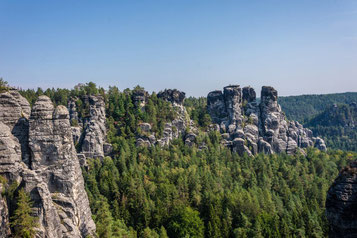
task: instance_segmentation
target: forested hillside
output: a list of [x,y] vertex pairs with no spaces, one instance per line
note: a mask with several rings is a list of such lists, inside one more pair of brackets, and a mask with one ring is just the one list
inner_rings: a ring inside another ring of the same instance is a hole
[[280,97],[279,102],[289,120],[298,120],[306,127],[312,130],[315,136],[320,136],[325,140],[326,144],[329,148],[335,149],[350,150],[357,151],[357,134],[355,124],[357,117],[354,107],[351,107],[352,103],[357,102],[357,92],[349,92],[347,93],[316,95],[306,95],[296,96]]
[[311,129],[315,134],[322,136],[329,147],[337,149],[357,151],[357,132],[356,128],[357,124],[357,106],[356,103],[346,104],[333,105],[329,107],[321,113],[311,119],[304,124]]
[[296,120],[303,123],[320,113],[331,106],[337,103],[344,104],[348,104],[352,102],[357,102],[357,92],[348,92],[346,93],[329,94],[313,95],[290,96],[284,97],[279,97],[278,101],[286,115],[289,120]]
[[[299,153],[289,156],[283,153],[271,155],[240,156],[221,144],[221,134],[215,131],[204,133],[211,121],[206,109],[206,98],[197,99],[193,98],[186,99],[185,104],[188,113],[199,129],[195,145],[187,146],[181,138],[175,139],[167,146],[137,147],[135,143],[137,135],[143,133],[138,125],[143,122],[149,122],[152,126],[152,131],[158,136],[163,133],[164,124],[174,117],[174,110],[169,103],[161,99],[154,93],[150,95],[143,110],[138,110],[132,96],[140,87],[130,90],[121,91],[113,86],[107,91],[97,87],[93,82],[74,90],[58,89],[21,91],[31,103],[42,93],[47,95],[57,104],[65,105],[70,97],[89,94],[100,94],[105,98],[108,130],[107,140],[113,147],[112,156],[101,159],[97,158],[88,159],[87,164],[83,169],[85,184],[99,237],[290,237],[327,237],[328,227],[325,215],[325,201],[327,190],[340,170],[350,161],[356,158],[357,154],[349,152],[335,151],[322,152],[314,148],[305,149],[306,155]],[[86,115],[86,106],[77,101],[81,114]],[[205,147],[197,147],[203,143]]]

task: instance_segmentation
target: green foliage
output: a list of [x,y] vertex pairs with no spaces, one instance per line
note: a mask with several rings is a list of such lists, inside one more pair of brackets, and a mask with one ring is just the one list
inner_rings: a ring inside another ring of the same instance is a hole
[[356,128],[357,124],[357,107],[353,105],[339,104],[341,105],[334,105],[330,107],[307,122],[305,125],[313,131],[315,135],[321,136],[325,141],[329,148],[347,150],[357,151],[357,132]]
[[199,238],[204,236],[204,224],[202,220],[201,220],[199,216],[199,212],[194,210],[190,207],[177,207],[175,210],[173,215],[169,224],[169,231],[170,237],[186,237]]
[[[169,103],[157,98],[156,94],[149,95],[144,109],[135,105],[133,99],[133,91],[143,89],[138,87],[121,91],[116,87],[112,87],[106,92],[100,89],[95,90],[93,83],[78,87],[74,90],[53,90],[45,91],[56,103],[66,105],[65,98],[76,96],[80,99],[76,103],[81,118],[88,114],[88,106],[80,97],[89,93],[99,93],[105,98],[108,130],[107,137],[114,150],[112,158],[107,157],[102,160],[96,159],[87,160],[89,168],[83,171],[84,180],[99,237],[260,237],[326,237],[328,230],[325,214],[325,200],[327,191],[340,169],[357,156],[356,153],[331,150],[327,152],[321,152],[315,149],[308,149],[306,157],[301,154],[290,156],[285,154],[275,155],[260,154],[253,157],[239,156],[220,144],[221,136],[218,132],[202,133],[211,122],[207,113],[205,98],[189,98],[184,101],[190,117],[200,128],[197,138],[198,143],[205,143],[207,148],[200,150],[196,147],[187,147],[181,139],[174,140],[166,147],[137,148],[135,144],[136,136],[142,133],[138,125],[143,122],[150,123],[152,130],[156,137],[161,137],[165,123],[172,121],[175,116],[175,112]],[[43,91],[39,89],[35,91],[20,92],[32,101]]]
[[8,91],[8,82],[4,80],[1,78],[0,79],[0,93]]
[[300,121],[306,127],[312,129],[314,135],[322,137],[325,141],[328,148],[357,151],[357,132],[354,124],[357,120],[357,112],[356,107],[348,105],[353,102],[357,102],[357,93],[351,93],[330,94],[320,95],[306,95],[298,96],[280,97],[278,100],[281,105],[283,110],[286,114],[288,119]]
[[320,113],[332,105],[336,103],[348,104],[352,102],[357,102],[357,92],[349,92],[347,93],[328,94],[320,95],[305,95],[297,96],[279,97],[278,101],[286,115],[289,120],[296,120],[302,122],[306,121]]
[[[188,148],[177,140],[168,148],[136,148],[127,140],[120,141],[120,152],[111,159],[89,161],[89,169],[83,172],[89,196],[91,201],[97,201],[106,196],[113,219],[122,219],[126,225],[136,230],[141,237],[156,237],[162,227],[166,228],[169,237],[184,237],[187,233],[191,236],[220,237],[281,237],[304,236],[311,233],[313,237],[324,237],[327,233],[327,225],[324,213],[324,207],[327,190],[342,167],[354,158],[356,154],[339,151],[320,152],[314,149],[308,149],[306,158],[302,155],[288,156],[284,154],[271,156],[260,154],[254,157],[240,157],[215,143],[209,138],[204,138],[209,146],[207,150],[199,151],[195,148]],[[94,215],[98,210],[94,209]],[[193,229],[196,233],[190,233]]]
[[17,207],[14,213],[13,217],[11,217],[11,225],[14,231],[13,233],[14,237],[25,238],[31,238],[35,236],[36,232],[35,228],[39,225],[38,224],[37,218],[32,216],[32,203],[30,198],[28,194],[22,189],[21,189],[18,194],[17,199]]
[[67,89],[56,88],[46,89],[44,92],[42,88],[37,88],[37,90],[32,89],[22,90],[19,91],[21,95],[25,97],[29,102],[32,105],[37,100],[38,96],[42,95],[46,95],[47,96],[51,99],[55,106],[60,105],[62,105],[67,106],[67,105],[69,98],[74,97],[80,97],[86,95],[104,95],[104,89],[99,87],[98,89],[96,85],[96,84],[92,82],[88,82],[90,83],[80,85],[76,87],[77,88],[71,90]]
[[191,120],[193,120],[195,123],[197,125],[203,129],[207,129],[207,128],[211,123],[211,118],[207,112],[207,102],[205,97],[196,98],[192,97],[188,97],[190,98],[185,99],[184,104],[190,116]]

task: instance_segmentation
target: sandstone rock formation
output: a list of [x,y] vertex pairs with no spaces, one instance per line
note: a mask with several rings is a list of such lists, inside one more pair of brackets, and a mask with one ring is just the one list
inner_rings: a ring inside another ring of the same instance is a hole
[[[192,146],[194,143],[196,137],[195,133],[196,129],[192,120],[190,120],[186,110],[183,104],[185,97],[185,93],[175,89],[166,89],[166,90],[159,92],[157,96],[162,99],[171,103],[176,113],[175,119],[172,121],[165,124],[163,134],[160,138],[156,138],[154,134],[152,134],[151,129],[151,125],[147,123],[141,123],[139,126],[143,133],[140,136],[139,134],[136,142],[136,146],[141,146],[148,147],[154,145],[164,146],[169,144],[171,140],[182,137],[186,145]],[[186,135],[186,130],[187,129],[191,132]]]
[[240,154],[246,153],[250,155],[260,152],[269,153],[267,154],[285,152],[288,154],[293,154],[300,148],[305,148],[313,145],[321,150],[326,150],[326,145],[322,139],[313,137],[311,130],[305,128],[297,122],[292,121],[288,122],[277,101],[278,97],[278,93],[274,88],[266,86],[262,87],[260,102],[259,105],[256,99],[256,94],[253,88],[249,87],[244,87],[242,91],[239,85],[232,85],[224,88],[223,92],[218,90],[209,93],[207,99],[207,109],[213,121],[216,125],[211,127],[219,128],[223,138],[222,143]]
[[327,195],[326,204],[326,212],[327,218],[330,224],[330,228],[329,237],[333,238],[342,237],[352,238],[353,237],[357,237],[357,161],[355,161],[341,171],[333,184],[330,188]]
[[132,99],[132,100],[134,103],[134,105],[142,109],[144,109],[145,105],[146,105],[149,94],[148,92],[141,88],[137,88],[133,90]]
[[[92,233],[95,228],[91,215],[88,199],[84,187],[84,183],[79,163],[74,146],[72,137],[72,133],[69,120],[69,114],[67,108],[63,106],[58,106],[55,110],[49,98],[41,95],[33,107],[30,119],[29,142],[30,148],[32,152],[32,161],[31,165],[32,169],[36,171],[36,175],[42,178],[42,182],[47,186],[53,204],[56,209],[57,215],[61,224],[61,228],[63,236],[76,237],[86,236]],[[33,183],[25,187],[34,194],[32,187]],[[38,195],[38,188],[35,187],[35,191]]]
[[157,96],[158,98],[162,98],[164,100],[168,101],[172,103],[175,103],[179,105],[182,105],[184,101],[185,97],[185,93],[180,91],[176,89],[166,89],[166,90],[159,92]]
[[0,117],[2,122],[9,127],[13,135],[19,140],[21,147],[22,159],[25,163],[29,163],[30,154],[28,148],[28,118],[30,114],[30,105],[27,100],[20,95],[15,89],[11,89],[7,92],[1,93],[0,100]]
[[[18,189],[23,188],[28,192],[34,203],[33,212],[39,220],[36,237],[85,237],[89,235],[95,235],[95,225],[92,219],[87,195],[84,189],[84,183],[78,159],[74,148],[68,110],[62,106],[55,108],[49,98],[41,95],[33,107],[28,121],[27,117],[30,113],[28,102],[16,92],[7,92],[0,94],[0,118],[0,174],[10,184],[16,181],[19,185]],[[8,217],[11,212],[7,206],[9,202],[0,197],[0,219],[1,235],[9,230]],[[15,130],[19,121],[25,122],[25,129]],[[16,113],[5,113],[11,109]],[[28,141],[20,140],[28,137]]]
[[[70,120],[78,122],[78,125],[72,126],[72,133],[74,142],[79,144],[79,153],[83,154],[87,158],[103,158],[111,153],[111,145],[106,142],[106,136],[107,132],[105,122],[106,124],[105,104],[103,96],[97,95],[92,95],[88,96],[86,95],[79,98],[73,98],[69,100],[68,105]],[[83,104],[87,107],[88,113],[86,117],[80,119],[77,109],[75,101],[81,100]]]
[[9,223],[9,217],[7,204],[6,200],[2,197],[2,193],[4,192],[4,188],[2,183],[0,183],[0,237],[9,237],[11,234]]

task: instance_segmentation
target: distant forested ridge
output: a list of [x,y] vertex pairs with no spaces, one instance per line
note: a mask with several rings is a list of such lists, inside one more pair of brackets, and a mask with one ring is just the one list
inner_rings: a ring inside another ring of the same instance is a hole
[[357,102],[357,92],[349,92],[347,93],[317,95],[306,95],[296,96],[280,97],[279,102],[289,120],[298,120],[306,127],[312,130],[315,136],[320,136],[325,140],[326,144],[329,148],[347,150],[357,151],[357,133],[356,126],[357,116],[355,102]]
[[336,104],[329,107],[325,110],[316,116],[306,122],[305,125],[311,129],[314,133],[319,135],[324,138],[326,143],[329,147],[338,149],[347,150],[357,151],[357,107],[356,103],[352,103],[348,104]]
[[296,120],[303,123],[335,104],[349,104],[353,102],[357,102],[357,92],[348,92],[344,93],[329,94],[313,95],[305,95],[295,96],[279,97],[278,101],[286,115],[289,120]]

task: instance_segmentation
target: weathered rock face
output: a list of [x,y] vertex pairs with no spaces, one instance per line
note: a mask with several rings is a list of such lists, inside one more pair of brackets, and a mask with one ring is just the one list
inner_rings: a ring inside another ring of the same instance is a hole
[[[23,114],[29,115],[28,105],[20,95],[14,92],[0,93],[0,111],[5,113],[0,114],[0,176],[6,178],[9,184],[16,182],[20,185],[18,189],[23,188],[29,193],[34,203],[34,212],[39,220],[36,237],[85,237],[89,235],[95,235],[95,225],[92,219],[87,195],[84,189],[84,183],[79,163],[74,147],[68,111],[65,107],[59,106],[55,109],[49,98],[41,95],[34,105],[29,120]],[[0,237],[6,237],[5,232],[9,232],[8,225],[9,207],[0,196]],[[25,121],[27,126],[26,130],[15,130],[18,121]],[[11,115],[5,112],[13,107],[16,114]],[[24,147],[29,157],[24,157]],[[21,138],[28,138],[28,141],[22,141]]]
[[106,136],[107,132],[105,123],[106,123],[105,105],[104,98],[99,95],[93,95],[87,96],[80,97],[83,103],[88,106],[89,110],[89,116],[85,118],[79,118],[75,102],[79,98],[74,98],[68,101],[68,110],[70,113],[70,121],[76,120],[78,123],[78,125],[72,127],[72,133],[74,142],[80,144],[79,153],[83,154],[87,158],[103,158],[111,153],[111,145],[106,142]]
[[[68,110],[63,106],[58,106],[55,110],[49,98],[41,95],[33,107],[30,119],[29,143],[32,154],[32,160],[31,167],[36,173],[35,175],[27,174],[26,179],[29,180],[26,187],[30,192],[35,201],[37,196],[42,197],[49,195],[56,210],[52,212],[51,216],[56,213],[61,225],[60,226],[62,235],[70,237],[83,237],[94,233],[95,226],[91,216],[88,199],[84,187],[84,183],[79,163],[74,146],[73,142]],[[39,217],[46,221],[48,215],[40,212],[47,212],[48,210],[41,204]],[[41,178],[45,188],[47,184],[49,194],[43,189],[39,190],[38,186],[36,186]],[[46,228],[43,232],[46,233]]]
[[[21,160],[21,148],[19,143],[17,139],[12,135],[9,127],[0,121],[0,173],[1,179],[5,179],[9,185],[14,182],[20,183],[22,178],[21,178],[20,174],[23,168],[23,164]],[[2,181],[0,181],[0,237],[10,237],[10,218],[9,211],[7,203],[10,202],[5,199],[2,195],[5,189],[3,186]]]
[[[176,112],[176,115],[174,120],[165,124],[163,134],[160,138],[156,138],[151,129],[151,125],[147,123],[141,123],[139,126],[142,133],[138,137],[136,142],[136,146],[143,147],[148,147],[153,145],[157,145],[162,146],[169,145],[170,141],[177,138],[182,137],[186,145],[190,146],[194,144],[196,136],[194,132],[196,131],[193,121],[190,120],[187,112],[183,104],[185,97],[185,93],[179,91],[175,89],[166,89],[158,94],[158,98],[160,98],[166,101],[171,102],[173,107]],[[186,129],[189,129],[190,132],[186,134]]]
[[143,109],[147,102],[148,94],[149,96],[148,92],[143,89],[135,89],[134,91],[133,89],[132,100],[133,101],[135,106],[140,107],[142,109]]
[[25,163],[29,164],[30,154],[28,148],[28,118],[30,114],[30,105],[27,100],[20,95],[16,90],[11,89],[7,92],[0,94],[0,117],[2,122],[9,127],[13,135],[19,140],[21,147],[22,159]]
[[105,123],[106,119],[105,114],[105,105],[104,100],[102,96],[95,96],[91,95],[84,98],[84,103],[89,104],[89,110],[90,116],[85,120],[84,125],[84,134],[82,143],[81,152],[87,156],[92,158],[99,157],[104,158],[104,151],[103,146],[105,142],[106,136],[106,128]]
[[9,237],[11,234],[9,222],[9,217],[7,203],[5,199],[5,198],[2,197],[2,193],[4,192],[4,188],[1,182],[0,185],[0,237]]
[[321,150],[327,150],[324,141],[320,138],[313,138],[311,130],[304,128],[297,122],[289,122],[285,120],[285,116],[277,102],[278,94],[274,88],[266,86],[262,86],[260,105],[256,100],[256,94],[253,88],[249,87],[244,87],[242,91],[239,85],[225,87],[223,93],[220,91],[214,91],[209,93],[207,99],[207,109],[213,121],[221,132],[223,138],[222,143],[240,154],[255,154],[259,152],[269,153],[276,153],[285,152],[288,154],[294,154],[299,148],[305,148],[314,145]]
[[185,93],[180,91],[176,89],[167,89],[163,91],[158,93],[157,97],[170,102],[172,103],[176,103],[182,105],[185,98]]
[[238,84],[234,86],[230,86],[224,87],[224,91],[223,96],[224,94],[225,107],[228,115],[229,123],[230,125],[234,124],[233,125],[239,124],[243,121],[241,121],[242,117],[241,111],[242,103],[242,93],[241,89]]
[[351,238],[353,237],[357,237],[357,161],[355,161],[341,171],[333,184],[330,188],[327,195],[326,204],[326,212],[327,218],[330,224],[330,228],[329,237],[347,237]]
[[207,97],[207,109],[214,123],[220,124],[220,123],[228,120],[228,117],[224,100],[223,92],[219,90],[215,90],[217,91],[210,92]]
[[243,95],[242,100],[248,102],[248,103],[253,102],[256,100],[256,94],[254,89],[248,86],[249,87],[244,87],[243,90]]

